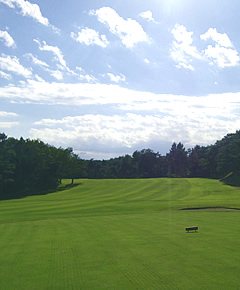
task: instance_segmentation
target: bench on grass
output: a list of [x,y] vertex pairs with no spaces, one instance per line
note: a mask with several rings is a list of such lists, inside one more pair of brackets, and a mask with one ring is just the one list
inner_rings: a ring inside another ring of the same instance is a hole
[[186,230],[187,232],[195,230],[195,233],[198,229],[198,227],[196,226],[192,226],[194,227],[186,227]]

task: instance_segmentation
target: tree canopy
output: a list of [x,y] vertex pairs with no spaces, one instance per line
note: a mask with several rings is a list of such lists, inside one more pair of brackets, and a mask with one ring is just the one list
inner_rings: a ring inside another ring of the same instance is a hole
[[240,185],[240,130],[235,133],[227,134],[222,140],[218,140],[214,145],[204,146],[197,145],[193,148],[186,150],[183,144],[174,142],[171,147],[168,153],[164,156],[150,149],[137,150],[131,155],[122,156],[108,160],[82,160],[70,147],[65,149],[52,146],[45,143],[39,140],[32,140],[20,138],[19,140],[9,137],[4,133],[0,133],[0,198],[18,197],[24,195],[34,194],[54,189],[60,184],[62,179],[66,178],[74,180],[80,178],[148,178],[169,177],[173,178],[190,177],[216,178],[222,180],[226,183],[233,185]]
[[75,154],[73,152],[72,148],[63,149],[48,145],[39,140],[29,140],[9,138],[4,134],[0,134],[0,198],[40,193],[52,189],[56,189],[62,178],[70,178],[72,179],[84,177],[84,165],[81,159]]

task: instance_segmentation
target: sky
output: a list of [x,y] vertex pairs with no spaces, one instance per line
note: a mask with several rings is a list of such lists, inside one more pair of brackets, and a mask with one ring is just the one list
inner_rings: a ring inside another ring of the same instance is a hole
[[51,145],[64,148],[71,147],[81,158],[101,160],[132,154],[136,150],[149,148],[164,155],[169,151],[173,142],[182,142],[186,149],[199,145],[205,146],[213,144],[229,133],[233,133],[240,129],[240,39],[239,35],[240,21],[239,15],[240,7],[240,0],[155,0],[109,1],[47,0],[0,0],[0,131],[13,138],[38,139]]

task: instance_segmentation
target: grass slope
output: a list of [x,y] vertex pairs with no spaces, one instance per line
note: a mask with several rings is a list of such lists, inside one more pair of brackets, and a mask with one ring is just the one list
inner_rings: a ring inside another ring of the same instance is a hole
[[[46,195],[28,197],[21,199],[0,202],[0,289],[214,289],[238,289],[240,282],[239,272],[240,264],[238,256],[240,235],[239,210],[179,210],[185,208],[210,207],[225,207],[240,208],[240,191],[214,180],[200,179],[143,179],[141,180],[79,180],[79,186]],[[199,233],[185,233],[185,226],[199,225]]]

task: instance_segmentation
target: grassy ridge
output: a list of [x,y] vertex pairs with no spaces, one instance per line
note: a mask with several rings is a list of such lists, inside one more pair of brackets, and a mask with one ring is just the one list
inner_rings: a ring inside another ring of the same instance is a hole
[[[240,266],[238,256],[240,234],[239,211],[219,210],[182,211],[178,209],[189,207],[240,207],[240,191],[213,180],[197,179],[146,179],[144,180],[79,180],[79,186],[47,195],[27,197],[22,199],[5,201],[0,202],[0,289],[238,289],[240,281],[239,274]],[[198,224],[199,233],[185,233],[184,227]]]

